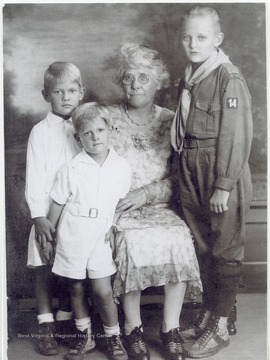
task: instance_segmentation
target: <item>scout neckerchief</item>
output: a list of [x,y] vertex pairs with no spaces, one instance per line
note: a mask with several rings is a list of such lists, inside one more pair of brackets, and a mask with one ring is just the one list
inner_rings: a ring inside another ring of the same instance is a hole
[[231,63],[228,56],[219,48],[201,65],[200,65],[192,76],[192,66],[190,63],[187,67],[185,71],[185,85],[178,102],[178,106],[174,117],[171,129],[171,139],[172,145],[177,152],[180,153],[182,149],[183,145],[183,140],[185,136],[186,123],[189,112],[190,105],[191,99],[191,91],[193,86],[198,83],[205,78],[215,69],[224,63]]

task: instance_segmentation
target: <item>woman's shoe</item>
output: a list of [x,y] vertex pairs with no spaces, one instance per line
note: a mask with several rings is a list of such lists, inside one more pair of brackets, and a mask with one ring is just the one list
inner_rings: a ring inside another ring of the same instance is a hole
[[127,351],[129,360],[149,360],[150,358],[150,354],[148,349],[143,339],[143,332],[141,331],[142,325],[139,327],[135,327],[135,328],[130,334],[125,336],[125,344],[124,342]]
[[184,360],[186,357],[186,353],[184,348],[183,347],[183,341],[180,334],[180,328],[175,328],[168,331],[170,332],[164,333],[160,330],[160,336],[162,343],[163,348],[162,352],[165,359],[168,360]]

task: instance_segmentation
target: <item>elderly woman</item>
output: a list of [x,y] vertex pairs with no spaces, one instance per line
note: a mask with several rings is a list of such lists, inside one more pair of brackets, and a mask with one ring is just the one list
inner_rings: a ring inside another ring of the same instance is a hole
[[127,195],[118,205],[117,211],[120,217],[116,227],[115,246],[115,259],[119,269],[114,282],[114,291],[116,296],[120,296],[125,316],[124,332],[129,359],[149,359],[149,352],[143,339],[143,331],[140,310],[141,291],[149,287],[164,286],[164,306],[163,319],[160,332],[165,359],[181,360],[185,358],[179,326],[179,319],[187,284],[195,289],[201,288],[199,270],[192,239],[189,229],[171,205],[174,193],[174,178],[171,174],[171,162],[170,128],[174,113],[153,103],[156,93],[168,80],[169,76],[165,66],[158,53],[148,47],[135,44],[126,44],[121,48],[120,63],[117,73],[117,79],[124,92],[126,100],[122,104],[108,107],[113,120],[113,133],[110,141],[117,152],[128,160],[133,172],[133,178],[131,190]]

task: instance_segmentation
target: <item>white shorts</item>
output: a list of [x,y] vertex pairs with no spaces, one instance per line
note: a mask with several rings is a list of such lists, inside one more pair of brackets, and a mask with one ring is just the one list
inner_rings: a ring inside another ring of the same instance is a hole
[[84,256],[80,258],[75,257],[71,258],[67,258],[58,252],[56,252],[56,256],[53,264],[52,272],[58,275],[73,279],[84,279],[87,277],[90,279],[97,279],[106,277],[110,276],[116,272],[117,268],[114,261],[112,257],[112,253],[110,245],[104,243],[104,239],[101,240],[98,245],[92,253],[90,257]]
[[85,217],[73,216],[70,212],[66,211],[61,218],[58,227],[56,254],[52,271],[56,274],[73,279],[84,279],[87,277],[91,279],[98,279],[110,276],[116,272],[117,268],[112,256],[111,248],[109,243],[105,243],[105,236],[107,228],[107,220],[97,218],[93,219]]

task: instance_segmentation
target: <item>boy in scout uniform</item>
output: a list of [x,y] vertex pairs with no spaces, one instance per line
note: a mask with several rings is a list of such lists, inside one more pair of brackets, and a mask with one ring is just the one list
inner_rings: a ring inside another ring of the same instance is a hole
[[194,358],[209,357],[230,344],[227,326],[227,319],[234,304],[238,288],[244,254],[245,234],[245,216],[250,204],[252,188],[248,162],[251,146],[253,131],[250,94],[243,76],[219,47],[225,35],[221,32],[219,16],[216,10],[205,6],[194,6],[184,14],[181,29],[181,41],[189,63],[179,85],[179,102],[171,131],[173,148],[179,153],[179,178],[181,202],[185,219],[194,236],[198,254],[203,285],[203,307],[197,323],[181,332],[184,339],[194,341],[188,351],[188,356]]

